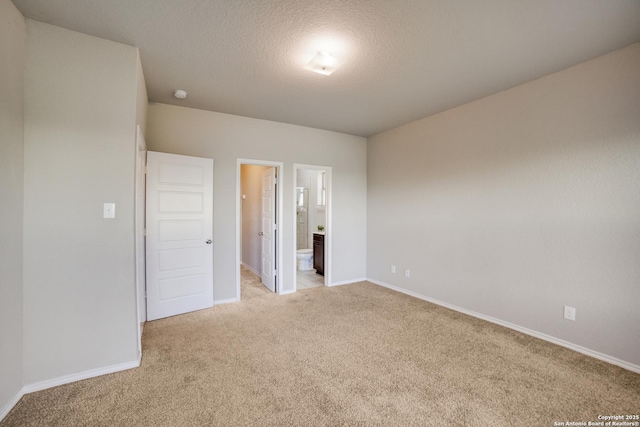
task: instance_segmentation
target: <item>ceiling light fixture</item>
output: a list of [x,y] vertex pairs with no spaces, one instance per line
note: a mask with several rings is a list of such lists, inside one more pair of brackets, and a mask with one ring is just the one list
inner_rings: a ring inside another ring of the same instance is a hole
[[187,96],[187,92],[183,90],[175,90],[174,93],[174,97],[180,99],[185,99]]
[[324,52],[319,52],[303,67],[317,73],[325,75],[330,75],[339,68],[342,62],[328,53]]

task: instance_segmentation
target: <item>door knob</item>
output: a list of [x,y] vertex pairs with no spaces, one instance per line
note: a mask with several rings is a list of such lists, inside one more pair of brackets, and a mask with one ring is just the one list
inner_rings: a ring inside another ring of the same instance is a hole
[[265,234],[263,232],[259,232],[258,234],[259,236],[263,236]]
[[212,242],[211,238],[210,240],[209,238],[206,242],[206,244],[211,244]]

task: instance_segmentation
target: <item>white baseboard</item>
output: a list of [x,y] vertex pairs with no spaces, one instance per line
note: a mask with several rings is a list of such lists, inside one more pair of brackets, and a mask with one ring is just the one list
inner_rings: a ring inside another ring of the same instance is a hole
[[580,353],[623,368],[636,373],[640,373],[640,366],[617,358],[603,353],[598,352],[564,340],[499,319],[469,310],[411,291],[380,281],[372,279],[366,279],[367,281],[386,288],[415,297],[422,300],[465,314],[514,330],[575,351]]
[[18,402],[25,393],[24,394],[24,389],[21,389],[4,405],[0,411],[0,420],[1,422],[4,418]]
[[138,367],[140,366],[140,357],[138,360],[110,366],[89,370],[74,374],[67,375],[52,379],[38,382],[26,385],[22,388],[22,393],[25,394],[42,390],[82,380],[113,373]]
[[0,422],[18,402],[23,395],[34,392],[74,382],[99,376],[139,367],[141,362],[141,355],[139,355],[137,360],[120,364],[85,371],[52,379],[29,384],[22,387],[9,402],[4,405],[0,411]]
[[284,290],[280,292],[279,295],[286,295],[295,293],[295,291],[293,290]]
[[214,300],[214,306],[217,305],[231,303],[240,301],[240,298],[228,298],[230,299],[218,300]]
[[358,278],[360,279],[355,279],[338,282],[334,282],[326,286],[330,287],[339,286],[355,283],[369,280],[366,278]]

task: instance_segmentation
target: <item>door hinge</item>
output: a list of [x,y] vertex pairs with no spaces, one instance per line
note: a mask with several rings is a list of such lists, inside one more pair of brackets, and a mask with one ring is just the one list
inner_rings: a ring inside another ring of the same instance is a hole
[[147,236],[147,231],[145,227],[143,230],[143,236],[147,237],[145,236]]
[[144,174],[146,175],[148,171],[148,167],[146,166],[144,166]]

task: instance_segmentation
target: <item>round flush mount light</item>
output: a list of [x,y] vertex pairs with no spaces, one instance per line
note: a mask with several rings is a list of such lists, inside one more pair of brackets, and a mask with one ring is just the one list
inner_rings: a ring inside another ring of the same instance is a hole
[[180,99],[185,99],[187,96],[187,92],[183,90],[175,90],[174,93],[174,97]]

